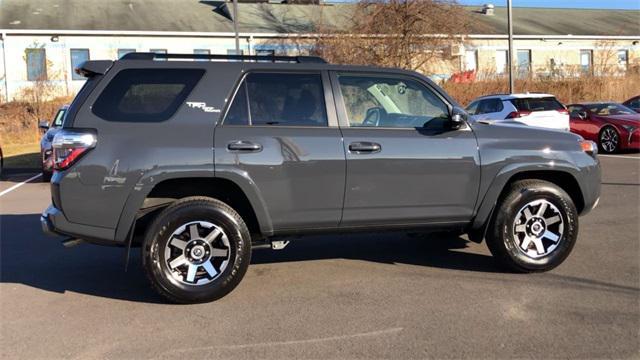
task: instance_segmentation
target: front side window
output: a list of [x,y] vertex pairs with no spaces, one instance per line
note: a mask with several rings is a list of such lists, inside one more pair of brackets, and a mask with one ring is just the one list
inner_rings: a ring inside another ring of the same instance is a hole
[[[305,74],[297,73],[293,74],[275,73],[250,73],[238,90],[225,120],[225,124],[241,124],[279,126],[327,126],[327,118],[323,87],[320,74]],[[246,105],[248,97],[248,108]]]
[[75,72],[75,69],[81,67],[79,66],[90,58],[88,49],[70,49],[71,64],[71,68],[72,80],[86,80],[85,77]]
[[34,49],[26,49],[27,79],[29,81],[42,81],[47,80],[46,63],[46,56],[45,49],[39,48]]
[[104,89],[93,106],[93,112],[98,116],[109,121],[142,122],[155,122],[167,120],[175,113],[204,74],[204,70],[198,69],[127,69],[119,72]]
[[448,119],[448,107],[434,92],[416,81],[406,78],[400,78],[348,75],[339,75],[338,78],[348,120],[351,127],[381,127],[404,128],[430,127],[434,125],[440,128]]

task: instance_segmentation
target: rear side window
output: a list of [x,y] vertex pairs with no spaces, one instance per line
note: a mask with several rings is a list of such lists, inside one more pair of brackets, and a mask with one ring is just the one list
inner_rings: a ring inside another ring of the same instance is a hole
[[499,112],[503,110],[504,108],[503,104],[501,99],[495,98],[497,99],[488,99],[480,101],[480,102],[477,109],[475,114],[482,114]]
[[238,90],[225,120],[225,124],[238,125],[303,126],[327,126],[326,106],[324,100],[324,92],[320,74],[307,74],[297,73],[293,74],[275,73],[250,73]]
[[542,98],[529,98],[513,99],[509,101],[515,106],[518,111],[526,111],[531,112],[542,111],[563,110],[564,106],[557,100],[553,97],[546,97]]
[[157,122],[166,120],[173,116],[203,75],[205,70],[199,69],[128,69],[119,72],[111,81],[97,99],[93,107],[94,114],[108,121],[139,122]]

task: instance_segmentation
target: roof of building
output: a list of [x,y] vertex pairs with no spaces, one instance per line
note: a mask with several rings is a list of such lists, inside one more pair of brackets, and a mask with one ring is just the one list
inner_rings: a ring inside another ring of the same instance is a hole
[[[222,5],[225,1],[188,0],[37,0],[1,0],[0,5],[0,29],[33,30],[84,30],[139,31],[204,32],[228,33],[233,31],[231,5],[225,9]],[[519,35],[550,35],[640,36],[640,10],[600,10],[533,8],[514,8],[514,34]],[[239,3],[239,31],[245,33],[309,33],[317,30],[315,25],[321,21],[325,25],[338,27],[347,23],[354,8],[354,4],[301,5],[258,3]],[[506,8],[495,7],[495,16],[483,15],[480,7],[467,7],[473,18],[472,34],[506,34]]]

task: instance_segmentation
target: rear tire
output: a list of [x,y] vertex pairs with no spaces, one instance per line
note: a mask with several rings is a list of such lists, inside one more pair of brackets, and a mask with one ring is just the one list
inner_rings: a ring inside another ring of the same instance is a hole
[[487,232],[487,245],[497,262],[508,269],[517,272],[539,272],[551,270],[562,263],[570,254],[577,239],[578,231],[578,213],[572,200],[566,192],[554,184],[546,181],[538,180],[522,180],[512,183],[506,195],[498,204],[489,228]]
[[160,213],[147,230],[142,249],[143,268],[152,286],[161,296],[174,303],[198,303],[216,300],[231,292],[238,284],[246,272],[251,258],[251,239],[247,226],[235,210],[219,200],[205,197],[188,197],[175,202]]

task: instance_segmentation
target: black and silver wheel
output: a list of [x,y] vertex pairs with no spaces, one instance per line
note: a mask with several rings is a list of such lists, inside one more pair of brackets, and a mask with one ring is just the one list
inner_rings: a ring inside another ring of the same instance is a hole
[[232,208],[215,199],[200,197],[184,198],[162,211],[148,229],[143,246],[143,263],[146,273],[154,288],[163,296],[172,302],[183,303],[195,303],[215,300],[225,295],[235,288],[244,275],[250,261],[251,243],[249,232],[243,220]]
[[569,195],[555,184],[539,180],[524,180],[513,183],[497,207],[487,233],[487,245],[498,262],[512,270],[520,272],[547,271],[555,267],[564,261],[571,251],[577,238],[578,228],[578,213]]
[[614,128],[610,126],[606,126],[606,127],[602,129],[599,135],[599,144],[602,151],[606,153],[612,153],[617,152],[620,140],[620,137],[618,133]]

